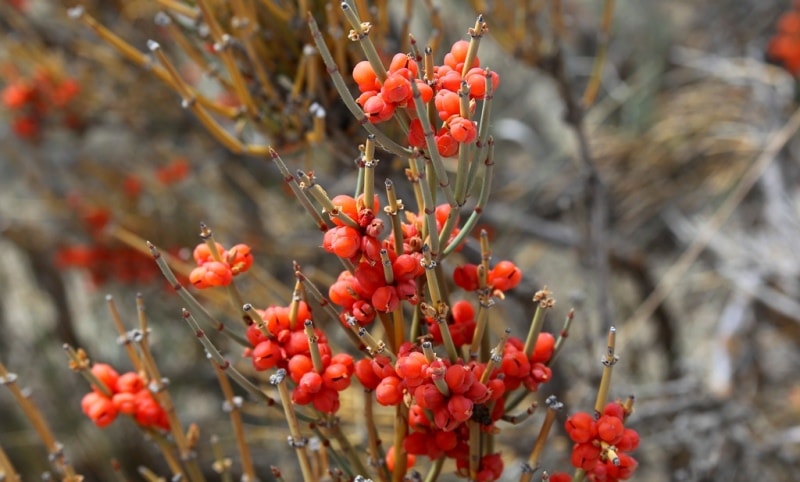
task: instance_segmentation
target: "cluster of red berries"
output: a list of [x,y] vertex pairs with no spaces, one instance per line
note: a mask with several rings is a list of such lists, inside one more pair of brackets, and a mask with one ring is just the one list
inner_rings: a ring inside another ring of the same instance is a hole
[[[153,176],[157,182],[166,187],[179,183],[188,177],[191,171],[191,163],[184,157],[175,157],[166,164],[154,170]],[[143,191],[143,181],[141,176],[136,173],[130,173],[122,180],[122,190],[127,197],[133,199],[137,199]]]
[[795,77],[800,76],[800,1],[795,1],[792,9],[784,13],[780,18],[777,25],[777,31],[770,41],[768,46],[767,53],[768,57],[772,60],[779,63]]
[[[77,197],[73,197],[68,201],[79,211],[83,227],[89,234],[90,242],[65,244],[58,248],[55,253],[54,261],[57,268],[63,270],[74,268],[86,270],[93,286],[100,286],[111,281],[122,283],[146,284],[162,278],[159,269],[152,261],[152,257],[130,247],[115,242],[104,235],[103,230],[111,221],[111,213],[107,208],[83,205]],[[179,250],[173,249],[169,251],[175,253]]]
[[[398,356],[394,364],[386,355],[378,354],[371,359],[363,359],[355,362],[355,375],[366,389],[374,392],[377,402],[387,407],[405,403],[409,405],[408,423],[411,431],[403,442],[407,454],[428,456],[432,461],[444,455],[455,460],[459,469],[467,470],[469,453],[467,442],[469,435],[468,420],[478,421],[483,431],[493,431],[495,422],[503,415],[505,404],[504,395],[524,382],[527,389],[534,391],[549,379],[550,369],[543,364],[553,355],[554,339],[550,333],[540,333],[531,361],[523,355],[521,360],[516,354],[522,350],[522,342],[516,338],[509,341],[502,363],[494,368],[488,376],[483,376],[488,365],[474,361],[466,362],[460,359],[454,363],[435,357],[429,358],[421,346],[407,342],[400,347]],[[497,480],[502,472],[502,463],[497,453],[482,458],[478,480],[485,481]],[[467,310],[461,305],[458,310]]]
[[630,478],[639,464],[629,453],[638,448],[639,436],[635,430],[623,427],[627,413],[622,403],[615,401],[607,404],[600,416],[596,418],[585,412],[576,413],[567,419],[565,427],[570,438],[574,443],[571,456],[573,466],[585,470],[589,479],[598,482],[615,482]]
[[82,397],[81,406],[83,411],[98,427],[105,427],[112,423],[119,414],[129,415],[140,425],[144,427],[169,430],[169,423],[166,412],[155,399],[141,376],[134,372],[128,372],[121,375],[110,365],[96,362],[91,369],[92,374],[110,391],[110,396],[98,387],[92,386],[93,390]]
[[198,244],[193,251],[193,257],[198,266],[191,271],[189,277],[190,282],[198,289],[230,285],[233,277],[246,271],[252,266],[253,258],[250,247],[245,244],[238,244],[227,250],[219,243],[215,242],[216,252],[214,254],[206,242]]
[[293,320],[291,307],[271,306],[259,313],[263,322],[250,324],[245,334],[253,347],[245,352],[252,360],[253,366],[260,371],[276,368],[286,369],[295,386],[292,392],[292,401],[300,405],[313,404],[314,408],[324,413],[335,413],[340,407],[339,392],[350,386],[350,381],[355,369],[353,358],[347,354],[333,354],[324,334],[320,329],[313,329],[313,341],[320,356],[321,367],[315,369],[311,351],[311,341],[305,331],[306,325],[311,323],[311,313],[305,301],[298,301]]
[[55,255],[56,266],[60,269],[80,268],[87,271],[93,286],[100,286],[112,280],[120,283],[147,284],[160,279],[161,275],[157,267],[152,262],[152,258],[130,247],[118,245],[114,246],[102,244],[74,244],[59,248]]
[[[420,66],[413,56],[401,53],[395,54],[390,63],[386,79],[381,82],[370,63],[364,60],[355,65],[352,75],[361,93],[357,100],[370,122],[377,123],[391,119],[397,109],[404,109],[410,120],[408,127],[408,144],[417,148],[424,148],[426,143],[422,125],[413,106],[412,81],[416,86],[425,104],[433,100],[442,125],[434,134],[438,152],[445,157],[457,156],[460,144],[475,142],[477,135],[477,125],[470,118],[475,108],[475,101],[484,99],[486,92],[486,79],[489,75],[494,89],[499,83],[499,76],[494,72],[482,69],[477,55],[469,67],[464,67],[470,42],[461,40],[454,43],[450,51],[444,56],[444,65],[434,66],[432,75],[423,76],[434,80],[427,81],[420,77]],[[469,112],[462,112],[461,88],[468,99],[467,103]]]
[[[342,258],[347,259],[355,266],[353,271],[343,271],[329,289],[329,296],[332,302],[342,307],[341,321],[346,324],[352,319],[362,326],[370,324],[378,312],[390,312],[396,309],[404,299],[415,305],[419,300],[416,279],[424,274],[420,261],[421,253],[396,253],[393,244],[388,240],[381,241],[380,237],[384,230],[384,222],[373,214],[381,208],[376,195],[371,209],[357,207],[363,204],[363,196],[357,201],[348,195],[338,195],[331,200],[339,213],[355,221],[357,228],[345,223],[337,217],[332,217],[336,226],[325,232],[323,239],[323,249]],[[389,265],[384,265],[384,260],[388,261]],[[387,271],[392,275],[387,278]]]
[[[401,222],[403,253],[397,253],[393,242],[394,232],[381,241],[380,237],[384,230],[384,222],[374,214],[381,208],[376,195],[371,209],[363,208],[363,196],[357,200],[347,195],[338,195],[331,200],[339,213],[352,219],[358,227],[347,224],[338,217],[332,218],[336,225],[324,233],[322,248],[327,251],[351,262],[354,266],[354,271],[343,270],[329,289],[329,298],[335,304],[343,308],[340,318],[345,326],[352,320],[363,326],[370,325],[378,312],[392,312],[404,300],[416,305],[420,301],[417,279],[425,275],[422,263],[422,220],[408,212],[407,222]],[[442,229],[450,212],[450,205],[442,204],[435,209],[437,232]],[[456,227],[451,234],[451,239],[459,233]],[[387,272],[391,273],[387,280]]]
[[72,128],[80,127],[80,121],[71,108],[71,103],[80,91],[80,86],[76,79],[68,78],[59,78],[46,69],[39,69],[28,79],[19,78],[7,84],[0,94],[3,105],[13,113],[12,128],[15,134],[22,139],[35,139],[40,133],[43,122],[55,112],[59,115],[66,126]]
[[[522,272],[513,262],[504,260],[497,263],[487,274],[487,287],[492,291],[498,291],[505,292],[518,286],[522,278]],[[476,291],[480,288],[477,265],[468,263],[459,266],[454,270],[453,277],[455,284],[466,291]]]

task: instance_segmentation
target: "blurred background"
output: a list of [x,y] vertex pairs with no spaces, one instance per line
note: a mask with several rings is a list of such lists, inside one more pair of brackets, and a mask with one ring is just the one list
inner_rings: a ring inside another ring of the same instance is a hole
[[[800,73],[800,18],[792,2],[748,0],[645,2],[568,0],[546,1],[414,1],[412,17],[398,1],[375,23],[384,30],[377,43],[388,53],[406,48],[404,32],[411,31],[421,45],[438,42],[443,53],[483,12],[491,30],[481,43],[480,59],[502,77],[493,101],[492,131],[497,141],[493,195],[480,223],[490,234],[494,259],[511,259],[523,269],[524,281],[491,315],[523,332],[533,313],[532,293],[546,285],[557,300],[545,327],[555,333],[572,306],[577,312],[568,344],[541,395],[558,394],[570,413],[593,406],[608,326],[615,325],[620,335],[611,398],[637,397],[631,424],[641,434],[636,480],[794,481],[800,464],[800,182],[796,74]],[[257,269],[239,285],[248,301],[260,307],[290,301],[293,259],[322,287],[332,283],[341,267],[322,252],[319,231],[291,196],[267,156],[231,153],[181,104],[179,95],[148,68],[125,58],[83,20],[67,17],[68,2],[0,0],[0,359],[30,392],[78,469],[89,480],[107,480],[114,457],[132,475],[139,464],[162,469],[156,452],[128,422],[100,431],[77,408],[88,386],[68,368],[61,344],[84,347],[93,359],[127,368],[104,298],[111,293],[131,327],[136,317],[135,294],[142,293],[153,330],[154,350],[184,419],[232,443],[215,378],[203,361],[202,349],[180,319],[181,302],[167,286],[142,244],[145,239],[186,261],[204,221],[226,247],[241,241],[252,245]],[[339,101],[316,56],[298,85],[303,46],[312,42],[299,15],[291,15],[284,27],[270,26],[264,45],[277,97],[265,100],[266,121],[254,127],[235,115],[219,124],[252,145],[273,145],[292,168],[311,169],[330,194],[352,193],[356,175],[353,163],[365,135]],[[224,81],[207,32],[188,12],[182,16],[169,1],[83,1],[86,13],[143,53],[148,39],[158,40],[196,91],[235,112],[240,106]],[[47,466],[47,455],[8,393],[0,390],[0,442],[25,480],[34,480]],[[284,423],[278,413],[248,406],[248,429],[260,468],[280,462],[285,446]],[[516,480],[516,457],[526,458],[541,420],[540,415],[504,431],[508,480]],[[337,40],[337,12],[321,1],[308,3],[346,66],[361,58],[360,51]],[[544,460],[548,469],[569,471],[569,442],[557,429]],[[399,162],[384,152],[377,179],[393,178],[404,199],[412,199]],[[206,305],[225,320],[236,318],[224,299],[209,297]],[[324,137],[314,130],[313,101],[326,110]],[[480,257],[476,239],[447,266]],[[360,418],[360,400],[344,401],[344,422]],[[200,47],[195,58],[179,43],[181,35]],[[164,8],[171,12],[171,22],[153,20]],[[609,4],[614,8],[609,31],[603,15]],[[222,19],[227,2],[211,1]],[[291,12],[290,2],[267,2]]]

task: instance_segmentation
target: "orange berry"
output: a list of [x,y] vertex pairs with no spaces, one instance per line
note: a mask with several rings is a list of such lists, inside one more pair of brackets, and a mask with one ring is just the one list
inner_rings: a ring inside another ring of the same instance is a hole
[[109,390],[113,393],[115,391],[117,382],[119,375],[115,369],[109,365],[104,363],[95,363],[91,369],[91,373]]
[[354,363],[354,373],[356,377],[365,389],[370,390],[375,390],[382,380],[375,372],[372,366],[372,361],[368,359],[361,359]]
[[96,403],[98,399],[103,398],[108,398],[103,395],[95,391],[91,391],[83,396],[81,402],[81,406],[82,412],[88,416],[89,409]]
[[439,84],[440,89],[448,91],[453,93],[457,93],[461,89],[462,79],[460,71],[451,70],[438,77],[437,82],[438,86]]
[[378,383],[375,389],[376,399],[381,405],[387,406],[391,406],[399,404],[402,401],[403,393],[400,379],[395,376],[386,376]]
[[421,122],[419,119],[412,119],[409,125],[409,129],[407,137],[408,144],[413,147],[420,148],[420,149],[425,147],[426,143],[425,137]]
[[436,95],[434,99],[435,106],[441,120],[445,121],[454,115],[458,115],[460,112],[460,100],[457,93],[446,90],[440,90]]
[[[193,251],[193,257],[197,264],[201,266],[207,262],[214,261],[213,256],[209,247],[205,242],[201,242],[195,247]],[[225,252],[225,248],[219,243],[215,243],[218,252],[220,256],[224,256]]]
[[[391,446],[387,452],[385,457],[387,469],[391,472],[393,472],[396,464],[395,457],[395,447]],[[416,461],[416,456],[407,452],[406,457],[406,468],[410,468],[414,466]]]
[[381,90],[382,95],[385,101],[397,104],[405,104],[411,97],[411,90],[410,81],[401,75],[397,74],[391,74],[384,83]]
[[112,401],[118,412],[128,415],[133,415],[136,410],[136,399],[134,393],[117,393],[112,397]]
[[[358,210],[356,201],[352,196],[341,194],[331,198],[332,203],[341,213],[346,215],[355,221],[358,219]],[[341,226],[345,224],[337,217],[333,217],[332,220],[337,226]]]
[[389,73],[394,73],[406,68],[409,71],[405,78],[414,78],[418,76],[418,64],[410,55],[402,53],[396,53],[393,57],[388,70]]
[[470,42],[462,39],[455,42],[452,46],[449,53],[452,54],[453,58],[456,62],[461,62],[463,63],[466,59],[467,54]]
[[89,404],[87,413],[85,414],[99,427],[105,427],[112,423],[115,419],[118,413],[117,409],[111,399],[106,397],[98,397],[93,403]]
[[377,90],[376,86],[377,82],[377,77],[369,62],[365,60],[359,62],[354,66],[352,75],[354,80],[358,85],[360,91],[364,92],[368,90]]
[[472,121],[459,116],[454,116],[449,122],[449,132],[456,141],[460,143],[471,143],[477,138],[477,127],[476,123]]
[[145,382],[136,372],[128,372],[121,375],[117,380],[115,388],[115,392],[126,393],[136,393],[145,388]]
[[16,82],[10,84],[5,87],[0,95],[3,104],[10,109],[17,109],[22,107],[34,98],[35,94],[34,88],[22,82]]
[[323,249],[342,258],[348,259],[353,257],[359,252],[361,243],[360,242],[361,235],[355,228],[348,226],[337,226],[325,232],[323,239]]
[[488,282],[496,289],[502,291],[506,291],[515,287],[520,283],[522,276],[521,270],[513,263],[509,261],[500,261],[490,272],[488,276]]
[[464,300],[460,300],[453,304],[451,311],[452,316],[455,323],[465,323],[474,320],[475,315],[475,311],[472,305],[468,301]]
[[439,154],[443,157],[453,157],[458,154],[459,144],[447,130],[444,127],[435,138],[435,140]]
[[245,244],[237,244],[227,251],[224,257],[230,266],[232,273],[234,276],[246,271],[253,265],[253,258],[250,247]]
[[387,120],[393,116],[395,108],[393,104],[384,99],[381,93],[378,93],[365,101],[363,105],[363,109],[369,121],[373,123],[379,123]]

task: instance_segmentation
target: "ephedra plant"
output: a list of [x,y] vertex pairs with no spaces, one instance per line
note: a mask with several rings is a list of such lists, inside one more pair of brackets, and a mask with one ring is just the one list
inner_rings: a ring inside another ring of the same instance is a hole
[[[259,246],[220,244],[207,225],[201,225],[199,244],[193,248],[194,267],[180,279],[171,266],[171,258],[151,243],[144,245],[183,304],[182,319],[204,348],[211,369],[217,374],[236,447],[222,447],[199,427],[181,418],[148,340],[157,329],[145,315],[143,298],[138,297],[138,326],[127,327],[111,298],[108,306],[131,364],[127,372],[92,359],[83,349],[65,346],[72,367],[90,382],[80,408],[99,427],[112,427],[116,419],[129,416],[162,453],[170,473],[158,475],[145,466],[138,471],[145,480],[265,480],[435,480],[448,473],[472,481],[507,480],[512,472],[522,481],[623,481],[634,473],[638,434],[624,424],[633,410],[633,398],[613,399],[609,396],[612,370],[616,361],[614,328],[609,333],[595,405],[587,411],[572,410],[563,427],[573,444],[570,456],[572,467],[544,467],[541,461],[562,402],[546,394],[556,359],[563,353],[574,314],[571,310],[562,325],[546,329],[546,313],[556,302],[547,288],[533,294],[534,315],[524,332],[495,328],[505,321],[492,313],[524,275],[512,261],[494,258],[486,231],[475,229],[490,197],[495,160],[491,126],[492,94],[501,88],[500,77],[477,52],[489,26],[483,16],[443,54],[410,41],[408,52],[384,52],[371,40],[376,26],[362,19],[353,3],[341,2],[341,13],[350,29],[346,39],[361,46],[364,59],[353,63],[346,77],[313,15],[307,16],[311,37],[341,101],[365,131],[355,166],[358,181],[350,193],[329,194],[309,170],[292,169],[272,146],[247,142],[225,130],[212,113],[214,104],[187,84],[160,45],[149,41],[152,58],[133,50],[78,8],[72,11],[128,57],[141,60],[182,96],[183,102],[224,145],[235,152],[266,157],[319,231],[319,245],[343,267],[329,287],[313,281],[299,259],[293,262],[292,298],[262,307],[243,297],[236,284],[258,261]],[[258,50],[248,37],[231,36],[216,16],[222,6],[203,0],[195,5],[162,1],[173,13],[194,14],[204,22],[229,76],[223,80],[239,97],[242,115],[256,125],[263,118],[258,102],[270,102],[268,77],[236,73],[237,61],[226,53],[231,45]],[[251,446],[242,419],[242,406],[253,402],[282,412],[288,431],[287,450],[296,460],[279,459],[268,473],[258,473],[259,450]],[[69,462],[69,448],[60,447],[31,402],[20,393],[13,375],[0,366],[2,380],[32,419],[48,448],[56,476],[66,481],[82,480]],[[528,460],[512,465],[501,444],[504,426],[525,422],[542,411],[541,423],[530,431]],[[207,290],[220,292],[232,300],[239,324],[215,318],[196,295]],[[396,179],[376,180],[377,164],[388,156],[402,160],[412,199],[401,199]],[[230,27],[259,28],[256,2],[231,1]],[[348,427],[338,415],[344,397],[363,398],[363,426]],[[480,260],[474,264],[450,261],[471,241],[479,244]],[[321,105],[314,105],[310,132],[320,134]],[[215,459],[200,460],[197,447],[211,444]],[[13,479],[13,465],[2,456],[0,469]],[[377,422],[380,412],[391,413],[391,428]],[[240,347],[223,355],[220,345]],[[238,452],[235,463],[226,457]]]

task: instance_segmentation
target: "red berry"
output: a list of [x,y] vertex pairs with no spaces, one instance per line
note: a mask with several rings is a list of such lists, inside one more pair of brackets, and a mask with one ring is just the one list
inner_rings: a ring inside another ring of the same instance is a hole
[[313,370],[313,364],[311,359],[308,355],[302,354],[296,354],[289,359],[287,369],[291,379],[298,384],[303,375]]
[[400,379],[394,376],[387,376],[381,380],[375,389],[376,399],[381,405],[388,406],[396,405],[402,401],[403,392],[400,383]]
[[379,93],[365,100],[363,104],[363,110],[370,122],[375,123],[382,122],[391,118],[394,113],[395,107],[392,103],[383,98],[382,94]]
[[472,121],[459,116],[455,116],[449,120],[449,132],[456,141],[460,143],[471,143],[477,138],[477,127],[476,123]]
[[400,357],[397,360],[395,364],[395,370],[398,376],[403,379],[416,379],[423,378],[428,364],[425,355],[419,352],[412,352],[406,356]]
[[617,401],[613,401],[606,404],[603,411],[603,415],[611,416],[621,419],[619,420],[624,420],[625,413],[623,405]]
[[128,415],[133,415],[136,410],[136,396],[132,393],[117,393],[113,395],[112,400],[113,403],[118,412]]
[[328,388],[323,388],[319,393],[315,394],[311,401],[313,405],[319,412],[331,414],[337,412],[340,406],[339,392],[337,390]]
[[579,443],[574,446],[571,455],[571,462],[574,467],[589,471],[593,469],[599,460],[601,450],[600,447],[596,446],[592,443]]
[[429,85],[422,79],[413,79],[419,91],[422,102],[426,104],[430,102],[434,97],[434,92],[433,88]]
[[619,463],[617,466],[617,477],[622,480],[628,479],[632,476],[638,465],[638,462],[631,456],[627,454],[623,453],[618,453]]
[[253,258],[250,247],[245,244],[237,244],[227,251],[225,256],[229,265],[230,264],[233,275],[237,275],[248,270],[253,263]]
[[400,304],[400,299],[394,286],[382,286],[375,290],[371,298],[371,303],[375,309],[381,312],[390,312],[395,310]]
[[293,403],[300,405],[306,405],[312,402],[314,395],[307,390],[304,386],[298,384],[292,392],[292,399]]
[[538,336],[531,359],[532,364],[537,362],[544,363],[548,361],[552,355],[555,345],[555,338],[551,333],[545,332],[541,332]]
[[91,391],[83,396],[81,402],[81,408],[84,414],[88,415],[89,409],[96,403],[98,399],[103,398],[108,398],[103,395],[95,391]]
[[473,264],[465,264],[455,268],[453,275],[453,279],[456,285],[467,291],[476,291],[479,287],[477,269],[477,265]]
[[465,323],[474,320],[475,315],[475,311],[472,305],[468,301],[464,300],[460,300],[453,304],[451,311],[453,319],[455,323]]
[[503,356],[501,366],[501,370],[505,375],[507,377],[514,377],[521,378],[529,374],[531,366],[529,361],[523,352],[519,351],[506,351]]
[[145,382],[138,373],[132,372],[128,372],[119,376],[116,382],[115,388],[111,388],[117,392],[118,392],[135,394],[145,388]]
[[446,72],[438,76],[437,82],[441,90],[454,93],[457,93],[461,88],[462,83],[461,70],[459,69],[458,71],[452,70]]
[[466,392],[475,380],[473,375],[465,366],[456,364],[448,367],[445,373],[445,381],[452,392],[459,394]]
[[9,109],[14,110],[22,107],[35,97],[35,88],[20,81],[7,85],[0,95],[2,98],[2,103]]
[[[287,356],[291,357],[297,354],[305,354],[309,353],[309,341],[304,331],[298,330],[290,333],[287,340],[283,344],[283,348],[285,351]],[[317,330],[314,330],[318,335],[322,333]],[[320,342],[319,346],[321,350],[323,346]]]
[[522,276],[521,270],[513,263],[509,261],[500,261],[490,272],[488,276],[489,284],[493,286],[495,290],[506,291],[515,287],[520,283]]
[[614,445],[622,439],[624,428],[622,421],[616,417],[604,415],[599,418],[597,422],[597,437],[609,444]]
[[435,410],[445,406],[446,400],[444,396],[433,383],[424,383],[415,388],[414,394],[414,398],[419,406],[426,409]]
[[374,319],[377,312],[371,304],[362,300],[358,300],[353,303],[350,312],[360,326],[368,326]]
[[383,97],[386,102],[390,102],[396,104],[405,104],[411,97],[411,88],[410,81],[404,76],[397,74],[392,74],[387,78],[382,87],[381,92]]
[[639,433],[634,430],[629,428],[625,428],[622,435],[620,439],[616,444],[618,450],[625,452],[631,452],[637,449],[640,441]]
[[597,437],[597,429],[595,421],[593,417],[587,413],[583,412],[578,412],[567,419],[565,423],[566,430],[571,440],[577,443],[586,443]]
[[435,94],[434,100],[435,106],[439,114],[439,116],[442,121],[446,121],[451,117],[460,113],[460,100],[457,93],[447,90],[441,90]]
[[334,254],[342,258],[348,259],[353,257],[359,252],[361,243],[361,236],[357,229],[350,226],[337,226],[326,231],[323,238],[323,248],[330,253]]
[[119,375],[114,368],[107,364],[103,363],[95,363],[91,369],[91,373],[109,390],[113,392],[115,389]]
[[420,148],[424,148],[426,144],[424,133],[420,119],[412,119],[409,125],[409,129],[407,137],[408,144],[413,147]]
[[[395,459],[395,447],[391,446],[387,452],[385,457],[386,461],[386,466],[389,471],[393,473],[396,464]],[[406,457],[406,469],[414,466],[416,460],[416,456],[407,452]]]
[[459,146],[458,142],[453,137],[446,128],[442,128],[439,133],[440,134],[434,136],[439,154],[443,157],[453,157],[458,154]]
[[322,377],[324,386],[327,388],[339,391],[346,389],[350,384],[350,376],[348,372],[348,369],[345,365],[337,363],[332,363],[327,367],[325,369]]
[[321,375],[313,371],[311,371],[304,374],[301,378],[298,384],[298,387],[301,387],[309,393],[314,394],[318,392],[322,389],[323,385],[323,379]]
[[399,282],[413,280],[425,273],[424,269],[420,263],[420,256],[409,254],[400,254],[392,263],[392,269],[395,280]]
[[[207,262],[214,260],[213,256],[207,243],[202,242],[195,247],[193,251],[193,257],[197,264],[200,266]],[[225,248],[219,243],[215,243],[218,252],[221,256],[225,253]]]
[[450,52],[456,62],[465,62],[470,42],[462,39],[455,42],[451,47]]
[[86,414],[98,427],[105,427],[112,423],[115,419],[118,413],[117,408],[109,397],[98,397],[89,405]]
[[328,292],[328,296],[333,303],[346,309],[350,309],[356,301],[357,297],[353,284],[354,278],[351,272],[344,270],[339,276],[336,282],[331,285]]
[[268,339],[257,344],[252,351],[252,362],[256,370],[263,371],[275,367],[283,358],[281,346],[278,342],[271,339]]
[[201,289],[210,287],[227,286],[231,283],[233,275],[230,267],[225,263],[214,261],[209,261],[191,271],[189,279],[196,288]]
[[399,71],[402,69],[407,69],[409,75],[413,78],[418,76],[418,64],[410,55],[402,53],[396,53],[393,57],[388,70],[389,73],[394,73]]
[[[332,203],[337,209],[341,213],[349,217],[354,221],[356,221],[358,217],[358,211],[355,199],[351,196],[343,194],[339,194],[331,199]],[[333,217],[332,220],[338,227],[345,224],[337,217]]]
[[259,343],[268,339],[268,336],[258,327],[258,323],[253,323],[248,326],[245,333],[249,343],[253,346],[255,346]]
[[363,92],[367,90],[376,90],[379,86],[377,83],[377,77],[369,62],[365,60],[359,62],[354,66],[352,75],[355,82],[358,84],[359,90]]
[[371,360],[365,359],[360,359],[355,364],[355,376],[364,387],[366,389],[371,390],[375,390],[381,381],[382,379],[377,375],[373,369]]

